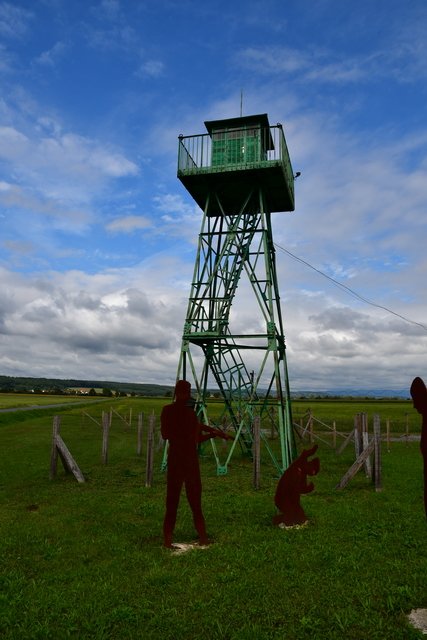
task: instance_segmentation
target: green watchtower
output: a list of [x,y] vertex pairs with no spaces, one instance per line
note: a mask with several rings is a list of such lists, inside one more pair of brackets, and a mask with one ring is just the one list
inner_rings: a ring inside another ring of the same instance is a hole
[[[270,126],[267,114],[252,116],[205,122],[207,134],[179,137],[178,177],[204,213],[183,334],[177,377],[191,381],[196,394],[196,409],[202,421],[208,422],[206,401],[211,389],[218,388],[224,401],[225,413],[217,421],[231,426],[237,436],[221,462],[218,448],[211,439],[219,474],[226,474],[228,464],[238,443],[244,452],[251,454],[254,416],[260,416],[262,437],[275,467],[281,473],[292,461],[295,451],[284,335],[271,224],[271,212],[294,211],[294,177],[282,125]],[[266,434],[278,435],[280,454],[275,453]],[[236,315],[233,310],[242,307],[242,314]]]

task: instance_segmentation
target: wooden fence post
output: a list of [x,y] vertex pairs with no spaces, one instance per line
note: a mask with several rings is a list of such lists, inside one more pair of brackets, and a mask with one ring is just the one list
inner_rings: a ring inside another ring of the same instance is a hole
[[260,486],[260,416],[255,416],[253,424],[253,487],[258,490]]
[[143,427],[144,415],[142,412],[138,414],[137,441],[137,455],[141,457],[142,451],[142,441]]
[[369,430],[368,425],[368,417],[366,413],[363,412],[359,415],[361,415],[361,423],[362,433],[364,432],[368,433]]
[[149,418],[148,434],[147,443],[147,449],[146,472],[146,478],[145,487],[151,487],[152,485],[153,474],[154,454],[154,432],[155,416],[153,411]]
[[374,417],[374,469],[373,478],[375,485],[375,489],[377,492],[382,490],[382,475],[381,452],[381,434],[380,419],[379,415],[375,414]]
[[103,434],[102,445],[102,461],[105,466],[108,462],[108,451],[109,437],[109,433],[111,422],[111,414],[108,412],[102,412],[102,430]]
[[313,420],[313,415],[310,409],[309,422],[309,443],[312,444],[313,444],[314,440],[313,435],[313,427],[314,429]]
[[[335,488],[340,489],[346,486],[350,480],[354,477],[363,465],[366,471],[371,477],[375,485],[375,491],[382,491],[381,472],[381,438],[380,417],[376,414],[373,418],[373,436],[369,442],[369,436],[368,434],[366,421],[362,436],[363,442],[363,449],[356,458],[356,460],[341,479]],[[357,433],[359,420],[355,420],[355,438]],[[373,470],[370,464],[369,457],[373,453]],[[356,455],[358,450],[356,447]]]
[[338,489],[344,488],[352,478],[353,478],[363,465],[366,459],[372,452],[374,448],[374,440],[372,439],[367,448],[366,447],[363,451],[353,464],[345,474],[335,488]]
[[53,419],[52,442],[51,456],[50,469],[50,479],[53,479],[56,475],[57,469],[58,450],[56,444],[58,434],[59,436],[61,418],[58,416],[54,416]]
[[336,449],[336,423],[337,422],[333,421],[333,428],[332,426],[333,434],[333,448]]
[[[360,415],[361,432],[360,437],[361,437],[362,451],[367,447],[369,443],[368,422],[368,417],[366,413],[362,412]],[[370,456],[368,456],[364,464],[365,474],[367,478],[372,478],[372,469]]]
[[59,433],[60,429],[60,416],[54,416],[53,423],[52,445],[51,454],[50,475],[50,479],[54,478],[57,472],[57,460],[59,455],[66,473],[72,473],[79,483],[84,483],[85,479],[81,471]]
[[361,433],[361,414],[359,413],[354,416],[354,435],[355,455],[357,460],[360,455],[362,447],[361,446],[361,442],[362,438]]
[[[368,456],[365,461],[364,465],[365,473],[366,477],[372,479],[372,469],[370,456]],[[365,450],[369,445],[369,435],[367,431],[363,431],[362,434],[362,438],[363,450]]]

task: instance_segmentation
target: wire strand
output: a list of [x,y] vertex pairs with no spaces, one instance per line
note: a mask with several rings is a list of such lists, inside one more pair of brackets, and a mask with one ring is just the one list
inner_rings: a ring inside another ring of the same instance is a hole
[[419,322],[415,321],[400,314],[387,307],[374,302],[361,295],[346,285],[336,280],[311,264],[307,261],[297,256],[288,250],[274,242],[275,247],[302,264],[303,264],[330,281],[336,286],[357,299],[369,305],[383,310],[409,323],[420,327],[427,332],[427,326]]

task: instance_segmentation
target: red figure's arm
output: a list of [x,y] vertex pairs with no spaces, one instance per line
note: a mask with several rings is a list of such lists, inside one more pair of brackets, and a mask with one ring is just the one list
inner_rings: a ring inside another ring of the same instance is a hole
[[304,494],[312,492],[314,489],[314,484],[311,482],[304,485],[303,486],[300,491],[301,491],[302,494]]
[[234,438],[218,428],[214,428],[204,424],[200,424],[201,431],[205,433],[200,435],[200,442],[216,437],[218,437],[227,440],[234,440]]

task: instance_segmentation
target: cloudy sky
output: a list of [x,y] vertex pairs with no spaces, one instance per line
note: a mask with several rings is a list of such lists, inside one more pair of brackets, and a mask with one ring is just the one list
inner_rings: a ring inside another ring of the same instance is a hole
[[[204,133],[203,121],[238,116],[242,91],[244,115],[267,112],[271,123],[282,122],[294,169],[302,174],[296,182],[296,212],[273,214],[274,237],[278,247],[277,259],[292,389],[367,388],[406,389],[415,375],[427,376],[427,5],[425,0],[267,0],[259,1],[135,0],[0,0],[0,374],[168,383],[175,379],[183,324],[202,214],[176,177],[177,136]],[[347,287],[378,307],[350,294]]]

